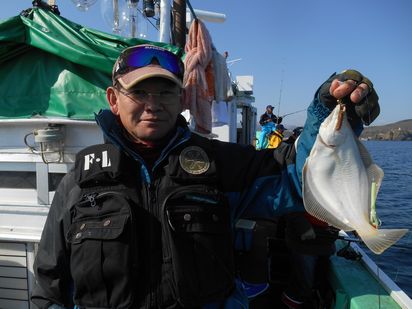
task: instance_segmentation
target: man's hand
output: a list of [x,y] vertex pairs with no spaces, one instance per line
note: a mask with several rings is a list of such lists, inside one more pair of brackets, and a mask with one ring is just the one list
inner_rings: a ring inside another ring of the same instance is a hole
[[374,89],[371,81],[356,70],[346,70],[341,73],[336,75],[332,75],[320,88],[320,96],[321,100],[329,109],[333,109],[336,105],[339,98],[347,105],[348,117],[351,123],[357,122],[361,119],[364,124],[368,125],[374,121],[380,113],[380,109],[378,101],[378,97]]

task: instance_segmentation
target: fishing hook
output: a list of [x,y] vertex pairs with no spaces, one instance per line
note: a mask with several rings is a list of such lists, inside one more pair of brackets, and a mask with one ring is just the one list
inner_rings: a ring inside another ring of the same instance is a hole
[[340,107],[340,111],[339,111],[337,123],[336,122],[335,130],[339,131],[341,129],[343,121],[343,117],[346,110],[346,106],[341,99],[338,99],[337,101]]

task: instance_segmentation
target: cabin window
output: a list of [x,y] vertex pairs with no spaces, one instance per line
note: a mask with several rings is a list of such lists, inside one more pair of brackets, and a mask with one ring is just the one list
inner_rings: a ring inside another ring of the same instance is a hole
[[0,188],[29,189],[36,189],[36,172],[18,171],[0,171]]
[[58,173],[49,173],[49,191],[55,191],[57,188],[60,182],[65,175],[66,174]]
[[[36,172],[12,171],[0,171],[0,188],[17,189],[36,189]],[[49,191],[55,191],[58,185],[65,174],[59,173],[49,173]]]

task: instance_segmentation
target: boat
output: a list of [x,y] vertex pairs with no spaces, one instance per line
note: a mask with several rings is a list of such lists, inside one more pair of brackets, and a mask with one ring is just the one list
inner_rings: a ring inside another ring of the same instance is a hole
[[[56,6],[34,1],[36,5],[18,15],[0,22],[0,77],[0,176],[0,308],[22,309],[37,308],[29,300],[35,279],[33,271],[33,264],[41,234],[56,187],[61,178],[72,168],[78,151],[92,144],[103,142],[103,136],[94,121],[94,113],[105,106],[105,87],[111,83],[111,69],[117,56],[123,48],[148,41],[110,34],[87,28],[61,17]],[[366,254],[359,246],[348,240],[347,234],[337,241],[337,246],[357,253],[359,258],[351,261],[336,255],[331,258],[329,284],[332,295],[330,308],[412,308],[412,301]],[[211,137],[226,141],[252,145],[256,129],[256,110],[253,97],[252,76],[243,76],[234,81],[235,97],[227,104],[229,119],[227,123],[213,127]],[[161,40],[152,43],[174,50],[178,47]]]

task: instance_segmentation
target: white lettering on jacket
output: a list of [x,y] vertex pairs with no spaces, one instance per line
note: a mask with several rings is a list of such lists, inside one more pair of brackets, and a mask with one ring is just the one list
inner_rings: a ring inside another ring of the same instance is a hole
[[99,163],[100,161],[101,165],[101,168],[109,167],[111,166],[111,162],[109,156],[108,158],[108,153],[107,151],[103,151],[101,155],[101,157],[95,156],[97,155],[93,153],[85,155],[84,158],[84,170],[89,170],[91,165],[95,163],[95,162]]

